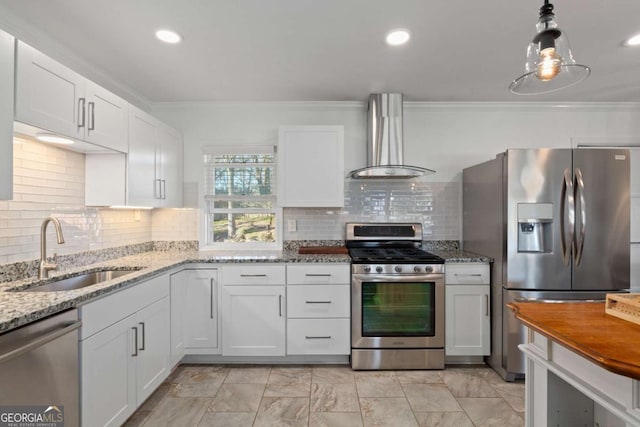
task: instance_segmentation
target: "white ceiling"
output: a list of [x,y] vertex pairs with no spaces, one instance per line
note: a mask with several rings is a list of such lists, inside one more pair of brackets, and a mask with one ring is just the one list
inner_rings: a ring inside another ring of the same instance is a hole
[[[87,0],[0,0],[0,5],[112,78],[153,102],[176,101],[365,101],[369,93],[385,91],[403,92],[407,101],[640,101],[640,48],[621,47],[621,41],[640,30],[640,0],[553,0],[559,25],[568,35],[576,61],[592,67],[592,75],[579,85],[548,95],[526,96],[513,95],[506,89],[511,80],[522,73],[527,45],[533,36],[541,0]],[[409,29],[413,37],[408,45],[397,49],[384,45],[384,34],[397,26]],[[180,45],[167,45],[154,40],[155,29],[170,27],[184,36]]]

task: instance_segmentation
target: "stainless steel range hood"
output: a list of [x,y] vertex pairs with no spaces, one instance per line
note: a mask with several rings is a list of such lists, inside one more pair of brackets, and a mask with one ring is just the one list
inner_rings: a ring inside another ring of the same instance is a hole
[[408,179],[434,173],[435,171],[420,167],[403,164],[403,114],[402,93],[381,93],[370,95],[368,107],[368,130],[367,167],[350,172],[348,177],[356,179],[371,178],[385,178]]

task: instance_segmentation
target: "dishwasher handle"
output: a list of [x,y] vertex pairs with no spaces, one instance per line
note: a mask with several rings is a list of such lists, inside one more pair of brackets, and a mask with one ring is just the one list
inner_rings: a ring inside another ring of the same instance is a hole
[[6,352],[0,354],[0,363],[3,363],[28,352],[34,349],[42,346],[52,341],[77,329],[79,329],[82,323],[80,320],[70,323],[66,323],[58,329],[48,332],[31,340],[26,344]]

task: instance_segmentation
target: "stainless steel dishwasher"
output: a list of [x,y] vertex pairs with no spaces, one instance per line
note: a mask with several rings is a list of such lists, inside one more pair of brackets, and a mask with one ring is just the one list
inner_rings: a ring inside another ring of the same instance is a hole
[[72,427],[79,427],[79,374],[78,351],[78,330],[81,324],[76,308],[46,318],[0,335],[0,414],[12,411],[11,407],[20,406],[40,407],[40,409],[28,409],[37,413],[57,411],[58,420],[63,417],[63,423],[51,424]]

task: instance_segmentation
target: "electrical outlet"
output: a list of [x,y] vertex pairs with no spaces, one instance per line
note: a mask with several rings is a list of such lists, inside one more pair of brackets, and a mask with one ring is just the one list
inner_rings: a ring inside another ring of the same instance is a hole
[[289,232],[293,232],[297,231],[297,222],[295,219],[291,219],[289,220],[288,221],[288,225],[287,227]]

